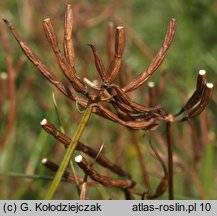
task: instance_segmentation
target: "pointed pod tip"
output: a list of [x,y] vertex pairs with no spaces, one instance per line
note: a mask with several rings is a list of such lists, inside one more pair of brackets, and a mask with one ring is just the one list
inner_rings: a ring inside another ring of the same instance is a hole
[[9,22],[7,19],[3,18],[2,19],[7,25]]

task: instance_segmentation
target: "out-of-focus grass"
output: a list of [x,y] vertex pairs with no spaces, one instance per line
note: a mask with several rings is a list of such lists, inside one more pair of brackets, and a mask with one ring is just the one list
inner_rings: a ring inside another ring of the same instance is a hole
[[[198,69],[207,69],[208,77],[213,83],[217,83],[216,75],[217,71],[217,33],[216,29],[217,19],[217,2],[213,0],[201,1],[157,0],[153,1],[143,0],[128,0],[126,1],[118,1],[122,7],[117,7],[114,11],[114,15],[122,19],[129,26],[136,36],[146,43],[153,54],[161,46],[168,22],[173,17],[177,19],[177,29],[175,39],[163,65],[167,71],[165,91],[158,102],[172,112],[176,112],[192,92],[195,86]],[[40,159],[47,155],[56,162],[60,162],[63,154],[61,147],[56,147],[56,141],[40,129],[40,121],[45,117],[58,125],[51,95],[54,89],[28,61],[17,79],[17,120],[14,126],[13,132],[5,147],[0,154],[0,172],[14,172],[47,175],[53,174],[40,165]],[[61,37],[63,18],[66,1],[37,1],[31,0],[27,6],[24,0],[18,1],[9,0],[0,2],[0,10],[5,17],[11,20],[32,47],[54,71],[58,77],[62,77],[46,40],[42,33],[41,20],[48,16],[52,17],[59,37]],[[99,146],[104,142],[105,146],[104,153],[113,161],[118,158],[119,152],[115,151],[117,142],[123,142],[122,150],[123,161],[119,162],[124,164],[125,168],[129,170],[136,180],[142,184],[139,167],[135,151],[131,144],[127,130],[115,124],[93,116],[90,124],[84,134],[83,141],[89,145]],[[209,141],[202,156],[202,160],[199,165],[199,177],[208,199],[217,199],[217,186],[216,156],[216,110],[217,96],[215,91],[208,110],[209,122]],[[0,177],[1,199],[12,198],[21,199],[29,199],[42,198],[46,191],[48,181],[38,180],[27,180],[18,178]],[[86,43],[95,43],[103,54],[104,48],[106,21],[97,26],[85,28],[80,43],[76,45],[76,49],[82,48],[84,53],[90,56],[90,51]],[[57,92],[58,107],[63,119],[67,133],[72,136],[80,117],[74,104],[70,102]],[[146,68],[150,61],[135,45],[128,35],[127,38],[127,47],[124,57],[125,61],[131,66],[133,74],[138,74]],[[193,183],[191,193],[186,195],[186,183],[178,168],[175,180],[175,197],[179,199],[198,199],[198,192]],[[89,193],[91,199],[108,198],[121,199],[124,195],[116,190],[90,188]],[[184,137],[183,142],[188,142],[189,132],[184,127],[175,128],[174,135],[178,134],[174,139],[180,154],[185,159],[186,149],[181,152],[182,145],[191,146],[187,143],[183,143],[177,136]],[[140,143],[149,169],[158,171],[158,164],[147,149],[148,142],[141,135]],[[61,183],[57,198],[79,199],[71,191],[76,189],[67,183]],[[4,107],[0,125],[0,137],[3,133],[8,109],[6,101]],[[12,52],[15,60],[22,52],[12,37],[10,37],[13,47]],[[6,71],[4,52],[0,48],[0,71]],[[94,78],[96,72],[91,62],[86,69],[89,77]],[[82,1],[82,4],[88,4],[91,8],[98,2],[105,6],[109,3],[106,1]],[[77,56],[77,70],[84,67],[83,56]],[[161,69],[152,78],[155,82],[160,79]],[[159,179],[155,177],[155,172],[151,178],[153,185],[157,185]],[[138,94],[143,95],[146,90],[145,86]],[[119,137],[119,130],[124,133],[123,137]],[[77,27],[76,31],[81,31],[82,27]],[[166,199],[167,195],[161,197]],[[77,173],[82,175],[82,171]],[[163,133],[163,129],[159,132]]]

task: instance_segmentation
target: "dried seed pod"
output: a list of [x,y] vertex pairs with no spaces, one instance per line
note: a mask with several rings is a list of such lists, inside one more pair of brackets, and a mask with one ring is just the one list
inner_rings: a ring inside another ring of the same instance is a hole
[[175,19],[171,19],[163,44],[163,45],[159,50],[158,52],[152,60],[147,70],[146,70],[140,74],[129,83],[125,86],[122,88],[124,92],[127,92],[132,91],[136,89],[145,83],[150,77],[159,67],[163,61],[172,42],[175,34],[176,25],[176,21]]
[[207,106],[207,104],[208,104],[213,93],[213,87],[214,87],[213,83],[206,83],[206,87],[202,96],[201,103],[203,106]]
[[64,53],[66,58],[72,67],[74,67],[75,63],[75,56],[73,42],[72,36],[73,28],[73,21],[74,23],[72,8],[70,4],[68,4],[66,10],[65,14],[64,27],[64,41],[63,45],[64,49]]
[[[59,166],[53,162],[47,159],[48,158],[43,158],[45,159],[42,159],[42,164],[50,170],[54,172],[57,172],[59,168]],[[71,182],[75,182],[75,179],[71,173],[67,171],[64,171],[63,176],[66,180]],[[98,183],[92,181],[88,181],[87,184],[90,186],[98,186]],[[82,184],[83,183],[83,179],[79,177],[77,179],[79,184]]]
[[121,66],[122,62],[122,59],[117,57],[115,57],[112,61],[109,67],[107,72],[108,76],[108,79],[106,83],[104,83],[108,85],[111,84],[113,82],[120,71]]
[[192,109],[200,100],[204,90],[206,87],[206,81],[207,83],[206,76],[206,71],[204,70],[200,70],[198,74],[197,83],[196,89],[190,98],[187,102],[181,109],[178,113],[173,116],[177,116],[181,114],[185,111]]
[[104,82],[107,82],[107,74],[105,69],[104,64],[101,58],[97,49],[94,45],[90,44],[89,45],[91,48],[93,52],[95,63],[96,68],[101,78]]
[[206,71],[204,70],[200,70],[198,74],[197,83],[197,90],[201,92],[202,92],[203,89],[207,82],[206,75]]
[[[112,84],[108,86],[107,89],[111,95],[112,95],[115,100],[117,104],[120,108],[122,107],[130,112],[136,113],[140,112],[144,114],[146,112],[154,112],[152,113],[158,116],[161,117],[160,113],[165,113],[160,111],[163,109],[158,107],[154,108],[149,108],[145,106],[139,104],[131,100],[125,92],[118,86],[114,84]],[[112,90],[113,92],[110,91]],[[161,116],[164,117],[166,116]]]
[[127,180],[115,179],[99,174],[96,170],[92,169],[88,163],[85,158],[80,155],[79,155],[75,157],[75,161],[78,165],[84,172],[86,175],[90,176],[90,178],[94,180],[103,185],[113,187],[117,187],[125,189],[128,188],[132,188],[135,184],[135,182],[134,181],[129,179]]
[[212,95],[213,91],[213,84],[211,83],[207,83],[203,93],[201,97],[201,101],[200,101],[199,105],[198,105],[192,110],[188,113],[187,119],[191,119],[199,115],[205,108],[208,104]]
[[120,71],[122,61],[122,57],[125,46],[125,30],[123,26],[119,26],[116,28],[115,39],[115,55],[109,67],[107,72],[108,78],[108,79],[107,83],[110,84],[113,82]]
[[16,31],[12,23],[5,19],[3,19],[9,28],[11,32],[17,41],[21,48],[29,59],[39,70],[45,77],[65,95],[71,99],[75,101],[77,99],[75,99],[76,97],[71,90],[58,80],[54,74],[44,65],[40,59],[30,48],[27,44],[20,36]]
[[70,65],[60,51],[58,44],[58,43],[50,18],[48,18],[43,20],[43,25],[46,36],[56,57],[56,58],[61,69],[69,80],[74,88],[75,88],[75,90],[81,93],[86,94],[87,92],[87,88],[80,80],[76,74],[75,69],[75,68]]
[[157,120],[157,118],[152,118],[148,120],[144,120],[140,119],[140,121],[125,121],[121,119],[116,115],[109,110],[105,108],[105,107],[98,104],[95,104],[94,106],[99,108],[100,111],[102,111],[103,115],[107,118],[120,124],[127,127],[132,129],[136,129],[149,130],[150,128],[155,129],[157,128],[159,124]]
[[132,101],[131,100],[127,94],[125,93],[124,92],[120,87],[114,84],[112,84],[108,86],[107,90],[109,91],[110,89],[114,91],[113,92],[111,95],[115,95],[113,97],[118,99],[116,101],[118,105],[123,103],[127,105],[128,105],[129,109],[129,111],[132,111],[133,113],[133,110],[137,112],[146,112],[150,110],[150,108],[148,108],[137,103]]
[[155,84],[154,82],[148,82],[148,87],[149,101],[149,105],[150,107],[154,107],[156,104],[156,99],[155,101],[156,97],[155,99],[156,95],[156,91]]
[[121,58],[123,54],[125,46],[125,28],[122,26],[118,26],[117,28],[116,26],[115,42],[115,57]]
[[148,195],[147,198],[150,199],[154,199],[159,197],[165,192],[168,187],[168,180],[169,176],[168,175],[168,171],[165,163],[158,152],[154,147],[152,144],[151,139],[149,136],[149,142],[150,146],[156,157],[159,161],[163,169],[164,173],[164,175],[161,180],[156,190],[155,194],[151,195]]
[[[84,153],[93,158],[95,158],[97,159],[96,160],[99,164],[113,172],[120,176],[129,176],[129,174],[120,167],[117,165],[111,162],[105,157],[101,155],[100,155],[96,158],[96,157],[98,153],[97,151],[88,146],[84,144],[79,141],[76,147],[76,150],[78,150]],[[52,135],[55,139],[68,146],[70,144],[71,140],[68,136],[62,133],[58,130],[57,130],[55,126],[49,122],[48,121],[47,119],[43,119],[41,122],[42,129],[43,128],[48,134]]]
[[[47,159],[48,158],[43,158],[45,159],[42,159],[42,164],[50,170],[54,172],[57,172],[59,168],[59,166],[53,162]],[[74,181],[75,180],[71,173],[70,173],[66,171],[64,171],[63,176],[65,178],[70,181]],[[82,179],[80,177],[79,181],[80,180],[79,182],[82,183]]]

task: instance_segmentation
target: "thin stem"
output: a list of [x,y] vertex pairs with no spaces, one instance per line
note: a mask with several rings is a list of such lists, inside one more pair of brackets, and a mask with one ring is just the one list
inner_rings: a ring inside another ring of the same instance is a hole
[[166,132],[168,147],[168,172],[169,176],[168,183],[169,183],[168,192],[169,199],[172,200],[174,199],[173,180],[173,150],[172,146],[171,129],[171,123],[169,122],[167,122],[166,127]]
[[53,102],[54,104],[55,110],[59,125],[60,129],[61,132],[64,133],[65,133],[65,129],[64,128],[62,119],[58,109],[58,106],[56,100],[55,95],[56,94],[52,93]]
[[[61,132],[64,133],[65,133],[65,128],[64,130],[63,122],[61,116],[59,112],[58,106],[56,100],[54,92],[52,95],[53,99],[53,103],[54,103],[55,110],[57,117],[60,129]],[[73,176],[74,176],[76,187],[78,194],[80,194],[79,182],[78,181],[74,167],[72,160],[70,160],[70,165],[72,172]],[[67,148],[67,146],[65,143],[65,148]]]
[[[80,196],[80,200],[85,200],[86,198],[87,185],[88,173],[87,175],[86,172],[84,177],[82,186]],[[90,168],[92,168],[97,159],[101,153],[104,146],[104,144],[102,144],[96,156],[93,161],[90,165]]]
[[80,194],[80,190],[78,178],[76,173],[74,165],[72,161],[72,158],[70,161],[70,165],[74,179],[75,179],[76,189],[79,196]]
[[68,148],[60,166],[57,172],[55,177],[50,186],[45,197],[46,200],[52,199],[53,196],[57,188],[65,170],[68,165],[72,155],[75,149],[82,134],[89,119],[92,111],[92,107],[90,106],[91,107],[87,108],[83,115],[83,116],[77,129]]
[[149,192],[151,188],[149,178],[147,169],[145,161],[144,156],[141,149],[139,144],[138,141],[135,131],[131,131],[131,136],[132,144],[134,145],[138,158],[140,166],[141,174],[142,172],[143,182],[145,187]]
[[[0,176],[8,177],[19,178],[26,178],[30,179],[43,180],[49,181],[53,180],[53,176],[47,176],[35,175],[37,174],[33,175],[29,175],[24,173],[11,172],[7,172],[9,173],[0,173]],[[64,182],[64,179],[63,180]]]

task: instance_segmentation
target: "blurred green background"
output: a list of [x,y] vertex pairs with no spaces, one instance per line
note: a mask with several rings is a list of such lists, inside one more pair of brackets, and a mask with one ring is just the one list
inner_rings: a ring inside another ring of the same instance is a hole
[[[0,4],[0,14],[12,22],[18,31],[29,45],[61,80],[65,81],[60,71],[44,34],[41,22],[44,18],[51,17],[60,42],[62,44],[64,14],[67,2],[75,6],[75,27],[74,32],[76,56],[76,67],[80,77],[87,77],[91,80],[97,78],[90,49],[86,44],[91,43],[98,47],[106,63],[106,31],[108,20],[126,26],[127,35],[124,61],[129,68],[132,76],[140,73],[148,66],[151,58],[161,46],[164,38],[169,20],[174,17],[177,21],[177,28],[175,38],[163,64],[152,77],[152,81],[163,85],[163,91],[159,92],[158,103],[172,113],[177,112],[195,89],[198,71],[202,69],[206,70],[209,82],[216,84],[217,62],[217,0],[211,0],[160,0],[150,1],[146,0],[106,1],[101,0],[85,1],[22,0],[18,1],[10,0],[2,0]],[[37,70],[27,59],[15,82],[15,112],[16,116],[12,123],[7,140],[1,141],[0,158],[0,171],[2,176],[8,173],[16,175],[20,173],[33,177],[29,179],[20,177],[10,177],[0,176],[0,199],[42,199],[49,185],[47,180],[34,179],[33,175],[48,176],[54,176],[51,172],[42,166],[41,161],[45,156],[59,164],[64,152],[64,148],[41,129],[40,122],[43,118],[47,118],[58,127],[58,123],[51,95],[54,91],[67,134],[71,137],[82,115],[77,110],[75,104],[59,93]],[[217,199],[217,165],[216,125],[217,115],[216,111],[217,97],[216,89],[213,96],[207,109],[202,115],[192,122],[194,129],[187,124],[173,126],[173,135],[176,155],[175,162],[175,199]],[[144,190],[140,168],[137,155],[130,131],[114,123],[93,115],[91,121],[82,137],[82,141],[96,149],[104,142],[103,154],[130,172],[137,183],[138,188],[142,191]],[[0,48],[0,70],[1,74],[0,87],[1,91],[0,110],[0,137],[4,137],[7,128],[11,97],[8,90],[8,81],[2,78],[2,74],[8,70],[6,63],[6,56],[2,44]],[[151,156],[147,140],[143,131],[139,131],[136,135],[150,174],[152,186],[155,188],[162,170],[155,158]],[[115,189],[101,187],[88,189],[88,198],[93,199],[124,199],[122,192]],[[62,182],[54,198],[59,199],[78,199],[74,185]],[[152,140],[166,159],[165,147],[160,146],[160,137],[165,143],[165,132],[163,122],[157,133],[152,132]],[[23,53],[7,29],[11,45],[10,52],[15,64]],[[147,104],[147,86],[143,86],[134,96],[141,103]],[[109,172],[96,165],[96,169],[105,174],[111,176]],[[84,175],[77,167],[79,175]],[[162,198],[167,200],[167,193]],[[192,136],[192,130],[196,135]]]

